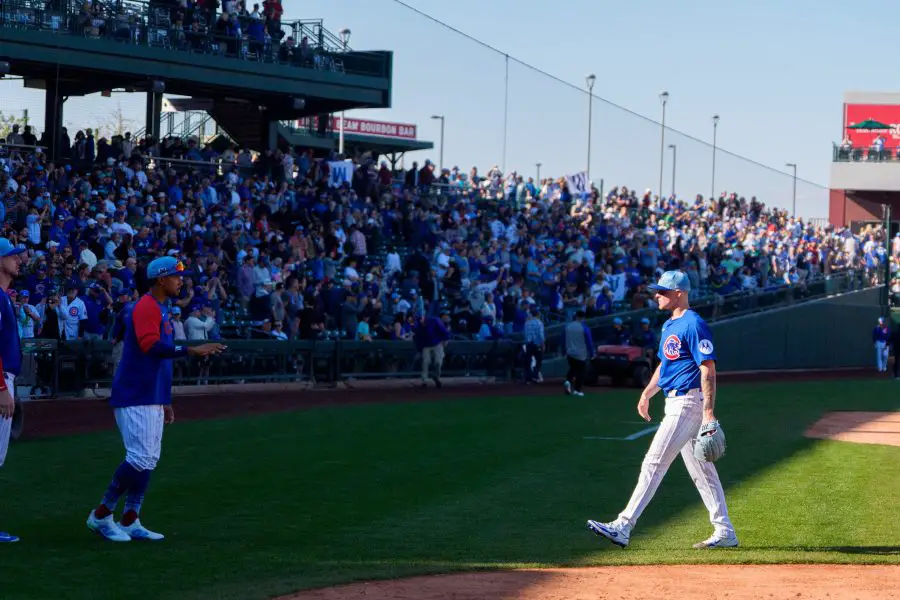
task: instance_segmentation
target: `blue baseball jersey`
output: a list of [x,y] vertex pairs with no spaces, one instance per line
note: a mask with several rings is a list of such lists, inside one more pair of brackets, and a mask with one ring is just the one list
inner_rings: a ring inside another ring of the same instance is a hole
[[187,356],[187,347],[174,346],[174,332],[169,316],[169,305],[160,303],[147,293],[140,300],[126,308],[124,316],[125,331],[122,358],[114,375],[110,398],[112,407],[121,407],[147,405],[171,405],[172,359]]
[[660,373],[658,385],[666,394],[674,390],[681,393],[700,387],[700,366],[702,362],[716,359],[712,335],[705,321],[691,309],[678,318],[671,318],[663,324],[658,354],[660,361]]
[[891,333],[890,329],[886,326],[876,326],[873,331],[872,338],[874,342],[888,342],[891,337]]
[[0,360],[2,364],[0,368],[3,372],[19,375],[21,371],[22,357],[18,325],[15,307],[5,290],[0,289]]

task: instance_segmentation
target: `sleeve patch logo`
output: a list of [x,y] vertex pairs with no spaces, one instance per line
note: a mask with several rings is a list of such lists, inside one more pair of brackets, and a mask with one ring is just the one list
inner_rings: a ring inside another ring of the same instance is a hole
[[680,357],[681,345],[681,341],[677,335],[669,335],[663,343],[662,350],[664,357],[670,360],[675,360]]
[[699,342],[698,347],[701,353],[709,355],[713,353],[714,347],[712,341],[707,339],[704,339]]

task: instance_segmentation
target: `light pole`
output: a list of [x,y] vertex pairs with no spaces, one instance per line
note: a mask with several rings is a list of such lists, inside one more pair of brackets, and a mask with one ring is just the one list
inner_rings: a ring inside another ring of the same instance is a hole
[[785,166],[793,168],[793,191],[792,212],[792,216],[796,218],[796,194],[797,172],[797,165],[793,163],[786,163]]
[[537,176],[536,180],[539,186],[541,181],[540,176],[540,171],[542,164],[541,162],[537,162],[536,164]]
[[439,156],[441,173],[443,171],[444,163],[443,164],[444,156],[444,134],[445,116],[441,115],[432,115],[431,118],[435,120],[441,120],[440,146],[440,152]]
[[593,96],[592,91],[597,77],[593,74],[591,74],[586,77],[586,82],[589,95],[588,129],[587,158],[587,178],[590,182],[591,157],[592,119],[592,104]]
[[658,195],[662,197],[664,159],[665,141],[665,121],[666,107],[669,96],[669,92],[665,91],[659,95],[662,107],[661,132],[660,157]]
[[710,201],[715,198],[715,183],[716,163],[717,141],[717,126],[720,118],[718,114],[712,116],[713,128],[714,128],[713,141],[712,170],[712,180]]
[[[339,146],[338,151],[342,156],[344,152],[344,123],[345,119],[344,115],[344,111],[341,112],[339,131]],[[349,28],[344,28],[339,33],[344,52],[348,52],[348,47],[351,31]]]
[[673,150],[673,155],[672,178],[672,197],[675,197],[676,193],[675,192],[676,164],[677,166],[677,148],[675,144],[671,144],[667,146]]

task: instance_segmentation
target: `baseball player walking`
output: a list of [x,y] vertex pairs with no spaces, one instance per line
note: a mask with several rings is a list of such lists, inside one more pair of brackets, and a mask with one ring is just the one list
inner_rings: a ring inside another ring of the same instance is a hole
[[566,325],[564,332],[565,338],[565,346],[569,368],[564,385],[566,395],[585,396],[581,390],[588,361],[594,353],[594,346],[590,330],[584,322],[585,310],[578,310],[574,316],[574,320]]
[[[15,247],[7,238],[0,238],[0,370],[3,376],[0,382],[0,467],[4,464],[9,444],[15,407],[15,377],[20,374],[22,357],[16,311],[7,292],[13,280],[19,273],[20,255],[26,249]],[[0,532],[0,543],[11,543],[20,541],[18,537],[5,532]]]
[[872,333],[872,337],[876,356],[876,366],[879,372],[886,372],[890,348],[891,332],[885,321],[885,317],[879,317],[878,322]]
[[[125,316],[125,330],[122,357],[114,376],[110,399],[126,451],[125,461],[116,470],[100,505],[91,512],[87,520],[88,528],[111,541],[124,542],[132,540],[161,540],[164,536],[146,529],[138,518],[151,475],[160,457],[163,426],[174,422],[175,416],[171,405],[172,359],[188,356],[206,356],[222,352],[226,346],[214,343],[191,347],[175,346],[173,342],[173,330],[169,315],[169,301],[179,296],[183,284],[182,277],[188,275],[182,263],[170,256],[153,260],[147,267],[147,280],[151,283],[150,291],[142,297]],[[122,495],[126,496],[123,514],[120,523],[113,522],[113,514]]]
[[637,485],[626,507],[614,522],[606,523],[589,520],[587,524],[590,530],[623,548],[628,545],[633,527],[652,498],[675,457],[680,453],[708,511],[714,530],[712,537],[693,545],[696,549],[738,547],[738,540],[727,511],[723,488],[713,463],[698,461],[693,452],[693,446],[702,424],[715,421],[716,380],[715,353],[711,332],[702,318],[689,308],[688,298],[690,283],[686,274],[680,271],[668,271],[661,276],[657,284],[649,286],[655,293],[660,309],[672,312],[672,317],[663,325],[658,355],[660,363],[638,402],[637,410],[645,420],[650,421],[649,400],[662,389],[666,397],[664,417],[644,459]]

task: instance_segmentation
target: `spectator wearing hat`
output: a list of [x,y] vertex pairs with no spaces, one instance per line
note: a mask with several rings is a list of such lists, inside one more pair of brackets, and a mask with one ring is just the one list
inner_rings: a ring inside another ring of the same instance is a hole
[[630,345],[632,337],[625,327],[622,319],[616,316],[613,320],[613,327],[605,342],[608,345],[625,346]]
[[[188,340],[206,340],[210,339],[210,333],[216,326],[216,320],[212,308],[207,305],[200,303],[195,303],[190,306],[190,313],[184,324],[184,329]],[[210,357],[196,357],[195,362],[199,370],[197,385],[205,385],[208,381],[211,365],[211,361]]]
[[182,318],[182,312],[181,308],[177,306],[173,306],[171,309],[173,332],[173,339],[176,341],[182,341],[187,340],[185,329],[185,324]]
[[61,298],[56,310],[59,319],[60,327],[64,340],[79,340],[84,338],[85,328],[87,317],[87,309],[83,300],[77,296],[81,290],[80,286],[76,283],[69,283],[66,288],[66,292],[65,296]]
[[210,332],[216,327],[216,319],[211,307],[203,304],[193,304],[190,309],[190,314],[185,323],[185,329],[188,340],[206,340],[210,339]]
[[30,304],[30,292],[26,289],[19,291],[14,297],[15,290],[10,291],[10,297],[15,299],[16,312],[19,326],[20,339],[30,339],[35,337],[40,331],[40,327],[42,319],[36,307]]
[[651,324],[649,319],[645,317],[640,320],[640,327],[632,338],[632,344],[638,347],[655,352],[658,345],[657,336],[650,326]]
[[87,297],[79,299],[85,304],[86,318],[84,324],[84,339],[95,340],[103,339],[107,330],[107,324],[111,323],[113,318],[112,309],[113,300],[104,287],[99,282],[93,282],[88,285]]

